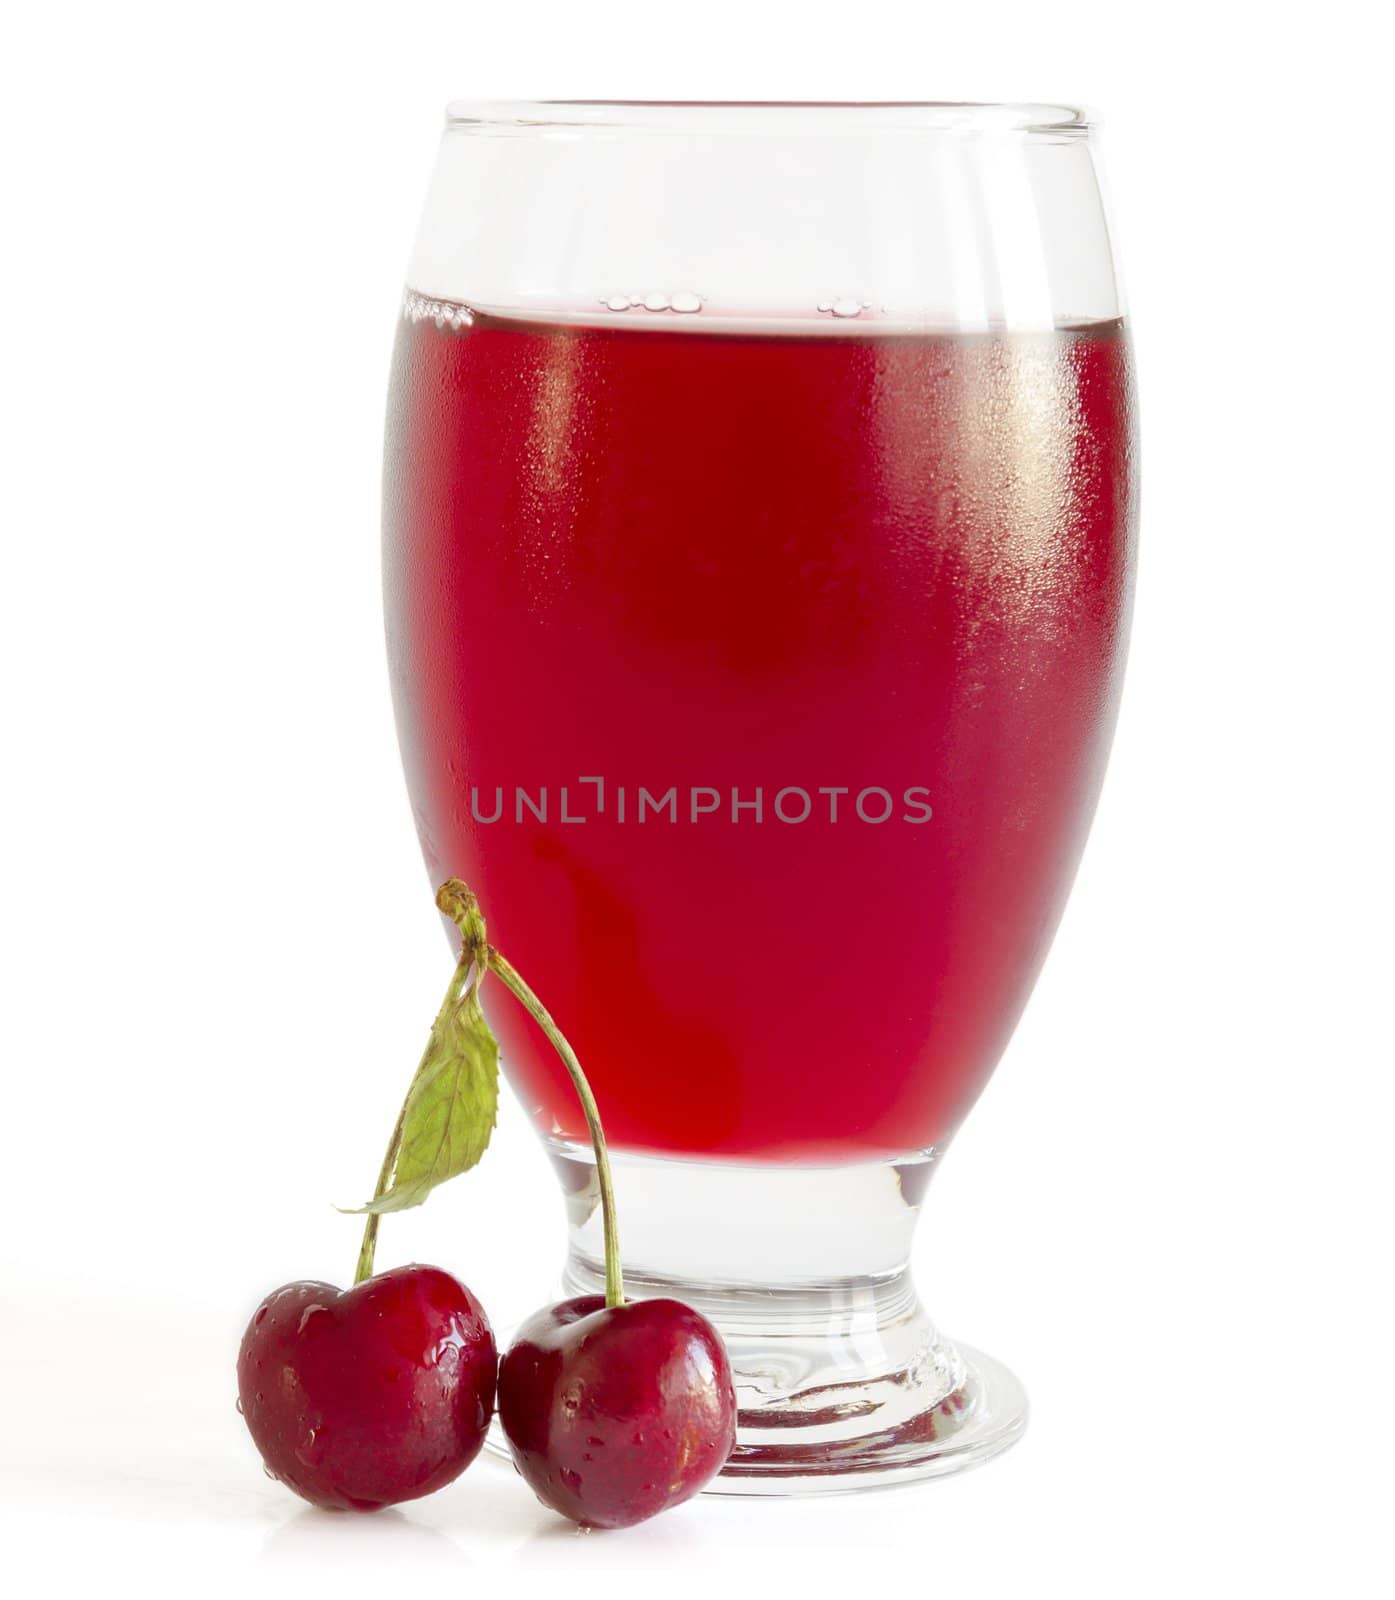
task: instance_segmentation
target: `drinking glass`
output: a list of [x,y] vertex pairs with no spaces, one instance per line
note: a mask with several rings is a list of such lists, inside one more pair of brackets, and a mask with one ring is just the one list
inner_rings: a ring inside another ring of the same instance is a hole
[[[628,1290],[682,1297],[711,1317],[727,1339],[739,1388],[739,1445],[717,1488],[746,1493],[819,1492],[944,1473],[1002,1450],[1024,1427],[1025,1396],[1004,1366],[941,1335],[922,1310],[906,1266],[928,1181],[1010,1037],[1053,935],[1090,824],[1116,713],[1133,569],[1133,421],[1128,346],[1087,121],[1053,105],[545,103],[451,106],[411,263],[393,366],[385,470],[385,599],[393,692],[406,776],[430,880],[461,875],[478,891],[495,941],[541,992],[587,1068],[612,1147]],[[519,1008],[497,1010],[505,1069],[558,1171],[569,1217],[568,1291],[600,1289],[602,1245],[592,1156],[573,1091],[550,1047]]]

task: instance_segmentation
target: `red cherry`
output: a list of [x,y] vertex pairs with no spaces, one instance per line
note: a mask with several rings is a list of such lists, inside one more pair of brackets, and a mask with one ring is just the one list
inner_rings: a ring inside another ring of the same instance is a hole
[[524,1323],[502,1363],[499,1380],[499,1416],[518,1470],[543,1503],[586,1527],[615,1528],[633,1525],[692,1497],[720,1470],[735,1444],[736,1404],[730,1365],[719,1335],[710,1322],[687,1306],[669,1299],[642,1300],[607,1309],[603,1297],[588,1295],[545,1308]]
[[431,1493],[457,1477],[479,1452],[493,1411],[497,1362],[495,1342],[484,1312],[475,1297],[449,1273],[413,1264],[371,1278],[346,1292],[326,1283],[300,1281],[277,1289],[262,1302],[244,1334],[238,1358],[239,1407],[270,1474],[320,1507],[368,1510]]

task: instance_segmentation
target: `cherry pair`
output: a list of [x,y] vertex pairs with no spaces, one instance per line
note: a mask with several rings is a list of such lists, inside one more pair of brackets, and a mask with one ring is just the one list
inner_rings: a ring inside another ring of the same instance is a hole
[[[693,1496],[717,1473],[734,1446],[736,1406],[730,1366],[716,1329],[692,1309],[671,1299],[625,1302],[609,1159],[595,1099],[573,1050],[533,991],[489,940],[477,899],[462,881],[443,883],[435,901],[461,932],[461,955],[389,1142],[366,1222],[353,1289],[306,1281],[289,1284],[264,1299],[244,1335],[238,1359],[239,1406],[270,1473],[314,1505],[368,1510],[430,1493],[456,1478],[479,1453],[496,1404],[518,1470],[544,1503],[585,1526],[629,1526]],[[373,1275],[380,1215],[421,1204],[435,1187],[478,1163],[493,1133],[498,1093],[498,1046],[479,1003],[480,987],[490,974],[520,1003],[555,1047],[575,1087],[592,1139],[605,1244],[606,1294],[552,1305],[527,1320],[500,1365],[485,1311],[463,1284],[439,1269],[415,1265]]]
[[323,1507],[368,1510],[429,1494],[458,1477],[479,1453],[496,1403],[518,1469],[543,1503],[583,1525],[614,1529],[636,1523],[694,1496],[719,1470],[734,1444],[735,1404],[730,1368],[720,1339],[708,1321],[676,1300],[637,1301],[607,1308],[602,1296],[569,1300],[542,1310],[527,1321],[499,1366],[491,1327],[478,1301],[458,1280],[437,1268],[407,1265],[368,1279],[346,1292],[316,1281],[292,1283],[267,1296],[247,1327],[238,1360],[239,1405],[269,1472],[308,1501]]

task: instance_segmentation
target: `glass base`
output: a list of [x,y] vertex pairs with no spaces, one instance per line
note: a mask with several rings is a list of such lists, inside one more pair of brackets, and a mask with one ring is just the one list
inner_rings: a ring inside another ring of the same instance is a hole
[[[940,1335],[920,1305],[905,1263],[936,1153],[928,1150],[894,1161],[827,1167],[734,1164],[613,1154],[627,1296],[680,1298],[709,1316],[724,1337],[735,1374],[739,1412],[737,1449],[709,1492],[745,1495],[839,1493],[942,1475],[975,1465],[1008,1447],[1026,1427],[1027,1405],[1023,1387],[1005,1367]],[[566,1193],[572,1240],[563,1284],[567,1295],[603,1292],[603,1259],[597,1186],[589,1149],[555,1142],[548,1147]]]

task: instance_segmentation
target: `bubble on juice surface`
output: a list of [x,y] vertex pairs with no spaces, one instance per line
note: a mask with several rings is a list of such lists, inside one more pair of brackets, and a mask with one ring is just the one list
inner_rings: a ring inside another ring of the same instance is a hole
[[402,317],[414,325],[424,321],[432,321],[439,331],[449,331],[458,332],[474,323],[474,313],[470,308],[460,303],[431,298],[409,291],[403,296]]
[[599,303],[607,310],[618,313],[630,310],[643,310],[653,314],[659,314],[672,311],[681,314],[694,314],[702,309],[703,297],[689,290],[670,292],[652,290],[644,293],[616,294],[601,297]]

